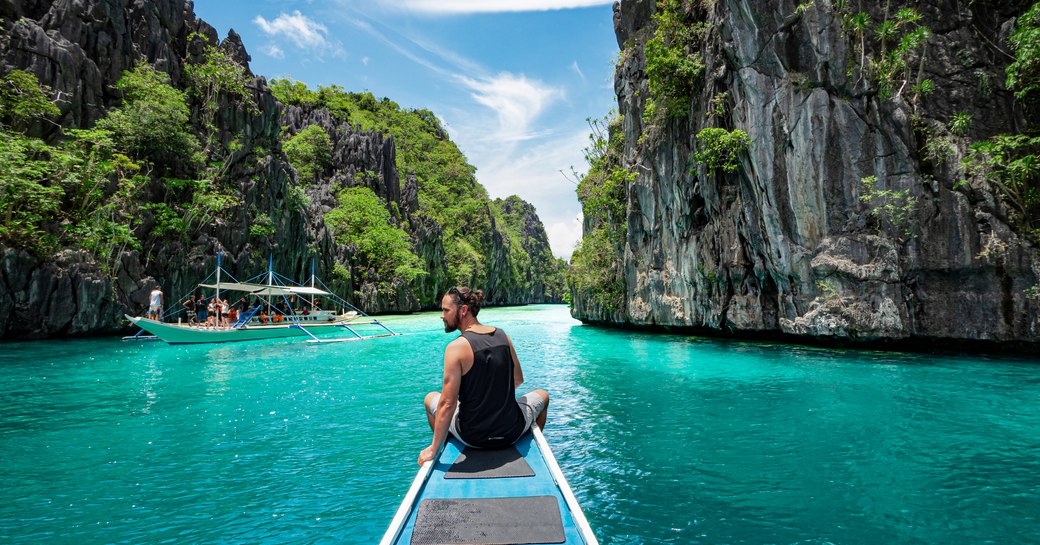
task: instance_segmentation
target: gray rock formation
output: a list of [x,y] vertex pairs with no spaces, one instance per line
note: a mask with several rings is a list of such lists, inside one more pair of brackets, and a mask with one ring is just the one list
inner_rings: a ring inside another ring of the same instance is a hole
[[[615,7],[615,30],[624,50],[614,78],[625,139],[622,165],[638,175],[627,191],[627,240],[624,249],[625,306],[609,317],[576,294],[575,316],[587,321],[746,335],[763,334],[834,340],[934,340],[995,341],[1035,347],[1040,325],[1037,301],[1026,296],[1040,276],[1040,253],[1030,240],[1014,232],[1008,212],[992,186],[959,167],[968,141],[1037,125],[1025,116],[1002,85],[1007,57],[995,44],[1004,44],[1018,9],[999,2],[966,3],[941,0],[914,3],[932,33],[922,66],[919,52],[910,64],[935,83],[936,92],[921,98],[898,86],[888,98],[861,72],[859,44],[853,33],[845,31],[833,2],[818,1],[801,10],[795,1],[726,0],[708,4],[698,16],[710,29],[701,45],[706,69],[691,100],[691,114],[653,128],[644,126],[642,116],[648,91],[644,45],[656,26],[651,17],[657,3],[648,0],[626,0]],[[697,133],[708,125],[744,130],[752,141],[736,172],[710,171],[693,161]],[[874,175],[883,189],[906,190],[916,201],[905,230],[873,215],[860,180]],[[966,138],[948,136],[949,156],[927,158],[925,127],[941,131],[955,112],[969,112],[975,121]],[[861,3],[877,22],[884,18],[884,4]],[[718,116],[713,99],[725,97],[725,114]]]
[[[249,72],[250,57],[234,30],[217,47],[244,67],[252,79],[248,86],[255,108],[246,107],[235,97],[219,96],[212,137],[227,153],[222,179],[241,204],[192,231],[186,240],[171,240],[151,232],[157,220],[146,212],[134,229],[143,249],[122,253],[107,273],[85,252],[66,250],[55,256],[37,256],[0,244],[0,340],[115,333],[126,329],[123,313],[143,314],[152,285],[158,280],[173,305],[173,295],[187,294],[214,270],[218,248],[223,254],[223,267],[241,281],[265,269],[270,255],[278,272],[300,279],[309,277],[312,255],[318,255],[318,273],[327,278],[335,263],[348,263],[350,249],[336,245],[324,224],[324,214],[334,206],[339,189],[363,182],[385,200],[397,221],[408,221],[418,253],[431,271],[422,286],[395,286],[393,293],[379,293],[372,285],[334,287],[368,312],[395,312],[420,310],[419,297],[432,301],[447,285],[442,228],[428,219],[410,217],[419,209],[419,182],[411,175],[402,184],[395,163],[395,146],[393,136],[356,130],[336,122],[327,110],[304,111],[296,107],[285,108],[269,91],[266,80]],[[217,31],[194,15],[192,3],[181,0],[92,0],[52,2],[0,0],[0,75],[14,69],[27,70],[56,92],[61,113],[55,123],[38,123],[28,133],[52,141],[59,137],[57,127],[88,128],[122,100],[114,86],[124,72],[143,60],[169,75],[174,86],[184,88],[184,66],[203,60],[205,43],[218,44]],[[305,207],[291,197],[298,174],[281,151],[282,126],[294,132],[312,123],[324,127],[333,140],[332,166],[318,179],[304,187],[311,203]],[[144,200],[161,203],[165,188],[157,178],[141,193]],[[249,229],[262,216],[274,229],[274,235],[257,237]],[[494,303],[530,302],[529,298],[503,293]],[[203,106],[196,102],[191,105],[194,124],[202,127]],[[501,265],[503,250],[499,239],[493,264]],[[195,33],[208,40],[189,39]]]
[[506,295],[508,300],[520,303],[561,302],[564,285],[553,285],[553,277],[563,277],[555,273],[561,268],[552,253],[544,226],[538,218],[534,206],[516,197],[511,197],[506,199],[497,199],[494,204],[500,208],[505,222],[509,224],[511,229],[519,233],[521,250],[529,259],[520,266],[515,275],[520,279],[514,292]]

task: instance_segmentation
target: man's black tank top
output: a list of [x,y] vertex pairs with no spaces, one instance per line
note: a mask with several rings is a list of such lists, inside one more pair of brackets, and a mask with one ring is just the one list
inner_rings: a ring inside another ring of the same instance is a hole
[[465,442],[475,447],[488,448],[508,446],[517,440],[526,427],[524,416],[516,402],[513,361],[507,336],[499,328],[489,333],[483,334],[465,331],[461,335],[470,343],[474,356],[472,368],[462,377],[459,395],[460,408],[457,430]]

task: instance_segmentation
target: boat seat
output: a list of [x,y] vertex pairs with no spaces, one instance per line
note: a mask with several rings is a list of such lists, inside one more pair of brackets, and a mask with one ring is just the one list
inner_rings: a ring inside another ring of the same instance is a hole
[[[554,496],[542,495],[481,498],[431,498],[420,501],[410,544],[417,545],[447,544],[460,545],[536,543],[562,543],[566,541],[559,503]],[[479,449],[465,446],[443,475],[443,479],[506,479],[535,477],[534,471],[517,448],[513,445],[498,449]]]
[[478,449],[466,446],[443,476],[446,479],[478,479],[524,477],[533,477],[535,473],[514,445],[499,449]]
[[561,543],[566,541],[558,500],[553,496],[530,496],[524,497],[446,499],[427,499],[420,502],[417,511],[415,524],[410,542],[413,545],[451,544],[455,545]]

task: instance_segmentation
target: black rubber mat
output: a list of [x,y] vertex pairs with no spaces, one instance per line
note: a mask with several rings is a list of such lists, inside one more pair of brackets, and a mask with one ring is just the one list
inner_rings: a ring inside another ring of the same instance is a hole
[[489,450],[466,447],[445,474],[444,479],[468,479],[522,477],[530,477],[536,475],[514,446],[510,446],[506,448]]
[[455,499],[429,499],[420,501],[411,540],[411,545],[472,545],[483,544],[487,545],[561,543],[566,541],[558,501],[551,495],[513,498]]

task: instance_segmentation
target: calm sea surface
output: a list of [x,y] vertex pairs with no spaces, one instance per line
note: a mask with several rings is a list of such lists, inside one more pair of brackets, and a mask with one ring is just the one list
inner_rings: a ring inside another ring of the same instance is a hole
[[[602,544],[708,543],[919,544],[1040,543],[1040,362],[1006,358],[929,356],[803,348],[600,330],[571,320],[564,306],[485,309],[480,318],[512,334],[530,388],[545,387],[553,396],[546,434]],[[446,336],[436,313],[385,319],[405,336],[318,346],[290,340],[204,346],[170,346],[160,342],[130,343],[112,339],[0,344],[0,543],[54,543],[377,543],[414,476],[416,455],[430,441],[420,400],[439,385]]]

